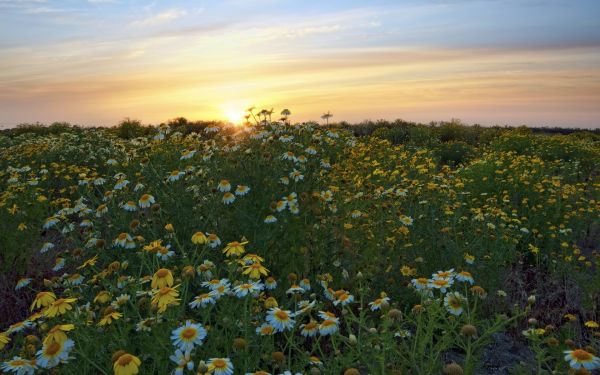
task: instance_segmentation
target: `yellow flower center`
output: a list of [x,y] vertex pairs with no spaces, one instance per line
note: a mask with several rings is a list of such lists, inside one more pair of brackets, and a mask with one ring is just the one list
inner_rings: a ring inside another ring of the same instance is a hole
[[574,350],[571,355],[579,361],[586,362],[584,361],[589,361],[592,359],[592,355],[586,351],[581,349],[576,349],[578,350]]
[[185,329],[181,332],[181,336],[185,339],[189,340],[193,338],[197,334],[197,330],[194,328],[190,327]]
[[55,353],[58,353],[60,349],[60,344],[59,344],[56,342],[52,342],[52,344],[48,345],[45,351],[45,354],[49,356],[53,356],[57,354]]
[[215,368],[219,369],[223,369],[227,367],[227,364],[225,360],[221,359],[215,359],[212,363]]
[[118,358],[118,365],[122,367],[124,367],[128,365],[132,362],[133,358],[133,356],[129,354],[124,354]]
[[169,270],[162,268],[164,269],[160,269],[156,272],[156,276],[160,278],[164,278],[165,277],[169,274]]
[[289,316],[285,311],[281,310],[278,310],[274,315],[280,320],[288,320]]

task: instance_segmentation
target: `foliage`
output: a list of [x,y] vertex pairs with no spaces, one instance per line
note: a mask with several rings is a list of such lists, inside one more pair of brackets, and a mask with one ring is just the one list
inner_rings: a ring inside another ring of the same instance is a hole
[[[596,234],[600,209],[599,151],[594,137],[538,135],[521,130],[465,128],[458,122],[424,125],[403,122],[350,125],[289,124],[287,114],[282,121],[271,121],[272,111],[249,112],[245,128],[225,127],[219,122],[191,122],[181,117],[156,127],[144,127],[138,121],[126,119],[117,128],[89,129],[58,125],[51,130],[34,127],[0,135],[0,269],[3,303],[0,307],[0,368],[10,366],[15,355],[40,373],[54,367],[62,374],[112,373],[121,366],[139,367],[140,373],[229,373],[216,366],[232,364],[236,373],[261,370],[271,373],[441,373],[452,354],[466,375],[478,372],[494,333],[503,332],[529,344],[536,361],[521,366],[539,371],[566,373],[563,350],[583,348],[587,354],[599,350],[596,299],[600,288]],[[557,300],[549,289],[557,283],[572,285],[570,299]],[[203,338],[183,346],[186,326]],[[55,363],[47,361],[53,348],[66,355]]]

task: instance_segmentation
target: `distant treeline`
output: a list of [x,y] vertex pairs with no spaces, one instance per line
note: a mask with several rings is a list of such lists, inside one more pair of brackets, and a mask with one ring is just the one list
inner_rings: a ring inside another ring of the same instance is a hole
[[[431,122],[427,124],[406,121],[398,119],[393,121],[381,120],[372,121],[368,120],[358,123],[351,123],[344,121],[337,123],[330,123],[327,127],[348,129],[357,136],[364,136],[373,135],[387,139],[396,144],[411,142],[424,145],[441,142],[461,141],[473,145],[488,143],[493,139],[507,132],[526,134],[568,135],[600,142],[600,128],[590,129],[552,127],[506,126],[482,126],[478,124],[468,125],[456,119],[449,121]],[[40,135],[51,134],[58,134],[68,130],[73,132],[82,131],[86,129],[107,129],[119,137],[129,139],[150,134],[153,130],[151,125],[144,125],[138,120],[126,118],[114,127],[84,127],[66,122],[55,122],[49,125],[39,123],[31,124],[27,123],[19,125],[13,128],[0,130],[1,135],[12,137],[27,133],[32,133]],[[159,125],[167,125],[174,131],[178,131],[184,134],[201,131],[208,127],[225,125],[224,121],[210,120],[190,121],[183,117],[179,117]]]

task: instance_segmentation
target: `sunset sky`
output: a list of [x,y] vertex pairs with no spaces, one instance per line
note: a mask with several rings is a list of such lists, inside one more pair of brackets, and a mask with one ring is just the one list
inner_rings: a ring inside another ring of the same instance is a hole
[[0,126],[10,126],[25,122],[67,121],[84,125],[113,125],[125,117],[140,119],[143,123],[159,123],[178,116],[194,119],[236,118],[248,106],[291,110],[293,121],[316,120],[329,109],[334,115],[332,120],[401,119],[425,122],[458,118],[468,123],[546,126],[600,127],[600,1],[487,0],[391,1],[226,0],[212,1],[160,1],[92,0],[84,1],[0,0]]

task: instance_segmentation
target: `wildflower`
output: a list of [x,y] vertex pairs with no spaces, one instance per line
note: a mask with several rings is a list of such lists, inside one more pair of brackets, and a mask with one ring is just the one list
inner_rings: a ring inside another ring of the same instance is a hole
[[250,190],[250,189],[248,186],[244,185],[238,185],[235,191],[235,195],[242,196],[246,195]]
[[594,329],[599,328],[599,324],[597,322],[593,321],[586,321],[584,324],[586,327]]
[[129,212],[133,212],[137,211],[137,207],[134,201],[129,201],[121,205],[121,206],[124,210]]
[[209,233],[207,237],[208,239],[208,243],[209,247],[214,248],[218,247],[221,243],[221,241],[219,237],[215,234],[213,233]]
[[24,329],[31,328],[34,324],[27,320],[24,321],[15,323],[9,326],[7,332],[13,334],[11,333],[15,333],[23,331]]
[[142,208],[148,208],[153,204],[155,203],[155,199],[152,195],[148,194],[145,194],[141,196],[138,202],[139,207]]
[[30,361],[17,356],[16,355],[13,359],[2,363],[0,367],[1,370],[6,373],[11,372],[15,373],[17,375],[33,375],[37,369],[37,365],[35,361]]
[[400,215],[399,220],[402,224],[406,226],[410,226],[412,225],[414,220],[411,217],[403,215]]
[[93,300],[94,302],[105,303],[109,301],[111,297],[110,293],[107,291],[100,291]]
[[65,259],[61,257],[57,257],[55,260],[55,266],[51,269],[56,272],[64,268],[65,263]]
[[465,271],[462,271],[456,274],[456,279],[460,281],[469,283],[469,284],[473,285],[474,281],[473,277],[472,276],[469,272]]
[[[470,290],[474,295],[482,299],[486,298],[487,294],[487,293],[484,288],[476,285],[472,287],[471,286]],[[505,294],[504,296],[506,296]],[[499,295],[500,297],[500,294]]]
[[389,303],[390,299],[389,297],[382,297],[384,298],[379,298],[374,300],[374,301],[369,303],[369,304],[371,311],[377,311],[381,309],[382,305],[386,304],[384,303]]
[[354,301],[354,296],[350,294],[345,291],[342,291],[342,293],[339,293],[333,303],[337,306],[338,305],[346,306]]
[[117,238],[113,241],[113,245],[116,247],[117,246],[122,247],[128,249],[135,248],[135,243],[132,237],[127,233],[124,232],[119,234]]
[[201,286],[209,288],[212,291],[216,290],[219,286],[229,286],[230,284],[229,280],[225,278],[221,279],[215,279],[208,281],[202,282]]
[[61,325],[56,325],[49,330],[47,335],[43,342],[44,345],[48,345],[54,342],[62,343],[66,342],[68,338],[65,332],[73,330],[76,327],[72,324],[63,324]]
[[81,266],[77,267],[77,269],[83,269],[89,266],[90,267],[94,266],[96,264],[98,257],[98,255],[95,255],[95,256],[83,262]]
[[30,278],[20,278],[16,284],[15,289],[15,290],[19,290],[25,287],[31,283],[32,279]]
[[451,292],[446,295],[444,299],[444,305],[449,312],[454,315],[458,315],[462,314],[463,310],[463,305],[465,301],[463,296],[457,292]]
[[194,234],[191,239],[192,243],[198,245],[205,245],[208,241],[208,239],[204,233],[199,231]]
[[228,243],[223,252],[227,257],[234,256],[241,256],[245,251],[244,247],[248,242],[249,241],[240,242],[234,241],[229,243]]
[[171,172],[170,173],[167,177],[167,181],[169,182],[173,182],[178,181],[181,177],[185,175],[185,172],[182,172],[178,170],[175,170]]
[[137,357],[127,353],[122,353],[116,360],[113,365],[114,375],[133,375],[138,374],[141,363],[140,359]]
[[262,325],[256,328],[256,333],[262,336],[266,336],[271,335],[275,333],[275,329],[272,325],[267,323],[263,323]]
[[270,224],[268,223],[273,223],[277,222],[277,218],[273,215],[267,215],[264,220],[264,223]]
[[177,364],[177,368],[174,372],[175,375],[179,375],[183,374],[183,370],[187,368],[191,372],[194,368],[194,363],[191,357],[191,351],[186,351],[182,352],[181,350],[177,349],[174,354],[169,357],[171,361]]
[[41,250],[40,248],[40,253],[45,253],[51,249],[55,247],[55,245],[49,242],[47,242],[43,244]]
[[235,200],[235,195],[230,192],[226,192],[223,196],[222,201],[224,204],[230,204],[234,202]]
[[412,285],[416,288],[414,289],[421,290],[428,289],[430,284],[428,279],[426,278],[419,278],[411,280]]
[[215,375],[232,375],[234,367],[229,358],[211,358],[207,363],[209,372]]
[[247,266],[244,266],[244,270],[241,274],[246,275],[252,279],[260,279],[261,275],[263,276],[267,276],[268,274],[268,269],[263,266],[260,262],[257,262]]
[[65,342],[60,342],[54,341],[48,344],[43,344],[42,349],[37,352],[36,364],[43,368],[47,369],[52,368],[56,366],[60,363],[66,363],[69,358],[69,354],[70,350],[74,347],[74,342],[68,338]]
[[294,326],[295,322],[293,318],[294,314],[288,310],[283,310],[275,307],[268,310],[266,319],[274,328],[276,332],[282,332],[286,330],[291,330]]
[[430,280],[429,287],[432,288],[439,289],[442,293],[446,293],[447,288],[449,288],[452,284],[452,279],[433,279],[435,280]]
[[233,290],[237,298],[242,298],[248,295],[249,294],[253,294],[262,290],[265,287],[259,282],[248,282],[250,283],[245,283],[235,286]]
[[289,178],[293,180],[295,181],[293,182],[298,182],[304,179],[304,175],[299,171],[295,169],[289,174]]
[[465,261],[466,263],[471,265],[474,264],[475,258],[476,257],[467,253],[464,256]]
[[227,180],[221,180],[217,186],[217,190],[220,192],[229,192],[231,189],[231,185],[229,181]]
[[306,337],[314,337],[318,333],[318,329],[319,327],[318,323],[314,321],[310,321],[309,323],[303,324],[300,326],[301,330],[300,334]]
[[43,229],[49,229],[53,227],[60,222],[60,219],[56,216],[52,216],[48,218],[47,218],[44,223],[43,225]]
[[179,293],[177,289],[178,285],[174,287],[163,287],[152,291],[153,296],[151,301],[152,305],[158,308],[158,312],[162,313],[166,310],[168,306],[179,305]]
[[44,311],[44,315],[48,317],[53,317],[65,314],[66,312],[71,310],[72,308],[71,304],[78,300],[75,298],[58,298]]
[[600,359],[592,354],[582,349],[576,349],[572,350],[564,351],[565,355],[565,360],[569,362],[570,367],[576,370],[583,368],[590,371],[600,368]]
[[165,268],[161,268],[153,275],[151,285],[152,289],[158,289],[166,286],[171,287],[174,282],[173,276],[170,270]]
[[432,277],[435,280],[442,279],[446,279],[451,280],[455,275],[454,269],[449,269],[451,270],[443,271],[439,271],[433,274]]
[[110,312],[106,313],[98,323],[99,327],[100,326],[110,325],[113,321],[114,320],[118,320],[122,318],[123,316],[124,315],[117,311],[108,311]]
[[196,296],[193,301],[189,303],[189,307],[196,308],[200,307],[204,308],[205,307],[209,304],[213,304],[213,306],[216,302],[215,295],[217,293],[211,292],[210,293],[206,293]]
[[191,158],[195,155],[196,151],[197,150],[184,150],[181,155],[180,160],[186,160]]
[[161,259],[161,260],[166,261],[170,258],[175,254],[174,251],[170,250],[171,246],[171,245],[167,244],[169,245],[158,247],[156,255]]
[[329,335],[334,333],[338,331],[339,329],[339,320],[335,319],[325,319],[320,323],[319,328],[319,333],[322,335]]
[[267,279],[265,281],[265,288],[269,290],[272,290],[276,288],[277,286],[277,282],[275,278],[273,277],[267,277]]
[[0,350],[2,350],[11,340],[8,333],[6,332],[0,332]]
[[183,325],[172,331],[171,339],[174,346],[181,350],[185,352],[193,350],[195,346],[200,346],[207,334],[206,330],[199,324],[195,324],[188,320]]

